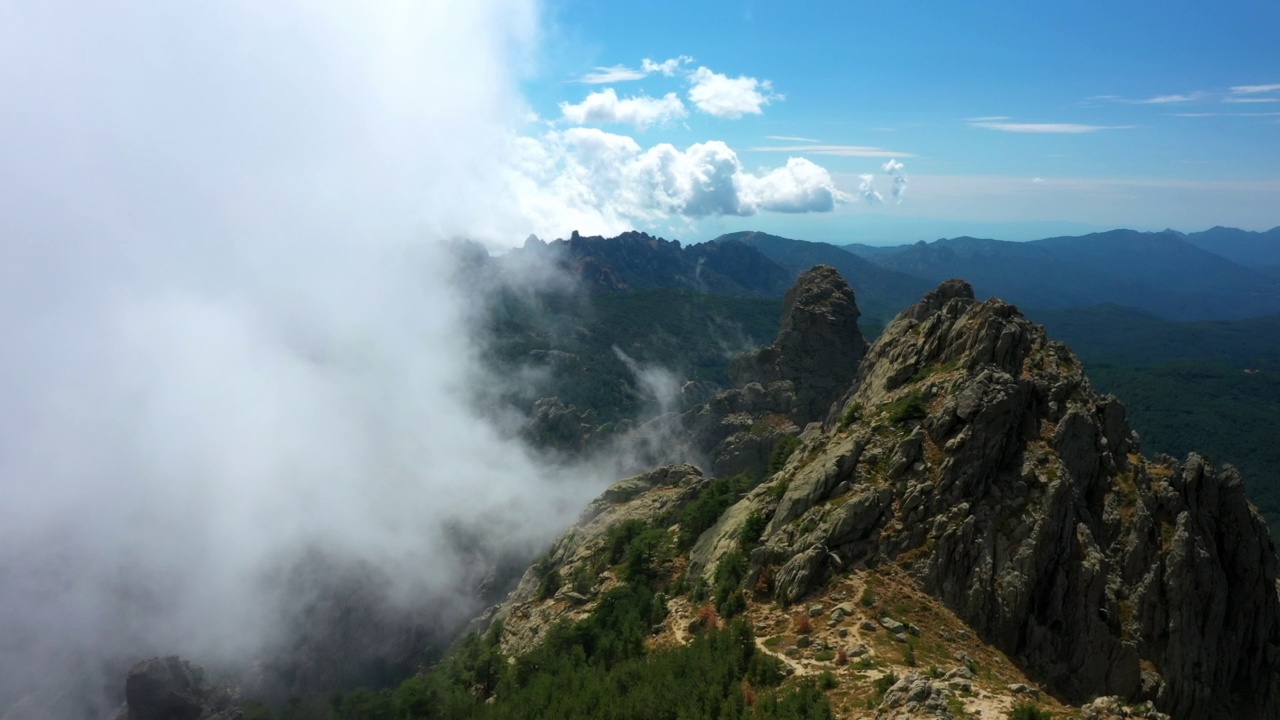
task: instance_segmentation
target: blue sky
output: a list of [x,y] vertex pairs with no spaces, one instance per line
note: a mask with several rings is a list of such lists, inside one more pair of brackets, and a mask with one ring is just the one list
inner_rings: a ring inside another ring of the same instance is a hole
[[[749,227],[814,239],[896,242],[970,233],[1017,239],[1116,226],[1197,230],[1218,224],[1265,230],[1280,223],[1280,8],[1275,2],[1099,2],[1045,3],[1006,2],[610,3],[554,0],[546,6],[540,51],[523,80],[524,97],[539,120],[525,127],[531,134],[583,126],[634,139],[641,152],[666,142],[683,151],[698,143],[724,141],[746,173],[760,176],[798,156],[828,171],[837,196],[830,210],[817,201],[812,212],[775,212],[767,201],[735,211],[635,218],[633,224],[695,240]],[[766,103],[735,115],[731,105],[707,113],[694,99],[699,76],[752,79]],[[646,120],[607,122],[611,96],[591,114],[581,105],[591,94],[609,92],[621,103],[637,97],[667,103]],[[906,185],[899,204],[892,194],[895,178],[882,169],[889,159],[900,161]],[[690,60],[646,73],[642,62],[684,58]],[[880,203],[859,192],[867,173]],[[613,82],[582,82],[593,74],[615,77]]]

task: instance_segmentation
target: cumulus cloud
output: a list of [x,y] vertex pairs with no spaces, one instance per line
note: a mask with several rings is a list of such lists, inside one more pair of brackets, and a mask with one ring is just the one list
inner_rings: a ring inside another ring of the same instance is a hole
[[858,190],[858,195],[863,201],[873,205],[878,205],[883,203],[883,197],[874,187],[874,182],[875,178],[873,174],[859,174],[860,182]]
[[672,77],[681,69],[683,65],[693,62],[693,57],[686,55],[681,55],[677,57],[665,60],[661,62],[656,62],[648,58],[642,59],[642,69],[647,74],[660,73],[665,76]]
[[771,82],[745,76],[730,78],[726,75],[714,72],[705,67],[700,67],[689,75],[691,86],[688,95],[691,102],[702,112],[721,118],[737,119],[747,114],[762,114],[764,105],[782,97],[773,93]]
[[612,87],[592,94],[576,105],[566,102],[560,103],[562,117],[569,122],[580,125],[591,124],[630,124],[642,130],[656,124],[660,125],[675,119],[686,117],[687,112],[683,103],[673,91],[660,98],[652,98],[644,95],[620,99]]
[[902,204],[908,184],[908,179],[905,173],[905,165],[895,159],[891,159],[882,166],[882,170],[893,178],[892,196],[898,204]]
[[837,189],[828,171],[807,160],[792,157],[784,167],[753,173],[746,170],[735,152],[722,141],[698,143],[682,150],[666,143],[643,149],[633,138],[590,128],[573,128],[560,132],[551,132],[539,138],[513,138],[515,169],[510,178],[512,196],[521,198],[522,212],[545,223],[536,233],[550,235],[561,234],[572,228],[604,233],[622,230],[638,221],[660,221],[672,215],[691,218],[719,215],[751,215],[762,211],[785,212],[823,212],[848,199]]

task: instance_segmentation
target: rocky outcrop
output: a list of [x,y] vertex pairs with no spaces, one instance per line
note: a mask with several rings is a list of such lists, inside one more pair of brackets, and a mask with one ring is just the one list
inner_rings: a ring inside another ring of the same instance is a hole
[[734,520],[758,512],[770,519],[752,558],[751,587],[767,572],[779,600],[796,601],[848,568],[893,562],[907,569],[923,589],[942,600],[981,635],[1073,703],[1108,694],[1134,701],[1148,700],[1175,717],[1280,717],[1280,603],[1277,599],[1275,552],[1265,525],[1247,501],[1239,475],[1231,468],[1216,470],[1194,455],[1181,464],[1170,458],[1144,459],[1119,401],[1093,392],[1076,357],[1004,301],[977,301],[967,283],[949,280],[899,316],[863,358],[857,380],[768,486],[741,500],[699,543],[694,560],[708,578],[731,543],[716,543],[735,534]]
[[739,387],[754,383],[767,387],[774,383],[790,383],[792,396],[788,413],[794,423],[801,425],[823,416],[837,397],[845,391],[856,376],[859,364],[867,348],[858,326],[859,313],[853,291],[834,268],[821,264],[801,274],[796,283],[786,294],[779,335],[773,344],[744,354],[734,360],[730,372],[735,385]]
[[726,475],[747,472],[761,478],[766,472],[772,452],[781,438],[799,433],[808,423],[823,418],[830,407],[855,378],[867,345],[857,325],[859,314],[852,290],[836,270],[827,266],[817,266],[801,274],[794,286],[786,294],[779,335],[773,344],[744,354],[732,361],[731,375],[736,387],[685,413],[682,419],[691,434],[695,454],[708,456],[713,474]]
[[238,696],[230,689],[215,686],[208,681],[202,668],[175,656],[162,658],[151,658],[138,663],[129,671],[125,685],[126,707],[115,720],[242,720],[243,714],[238,706]]
[[542,559],[530,567],[504,602],[489,609],[470,626],[469,631],[483,631],[496,622],[503,622],[502,647],[504,652],[517,656],[536,647],[546,630],[562,618],[581,618],[591,610],[600,594],[618,582],[601,555],[609,530],[629,521],[639,521],[649,527],[667,527],[677,522],[681,510],[705,488],[709,481],[696,466],[675,465],[660,468],[615,483],[585,509],[576,525],[560,536]]

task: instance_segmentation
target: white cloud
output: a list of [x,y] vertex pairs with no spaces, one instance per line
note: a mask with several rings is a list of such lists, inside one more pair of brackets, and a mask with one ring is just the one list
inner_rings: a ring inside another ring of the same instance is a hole
[[798,153],[847,157],[873,157],[877,158],[910,157],[915,157],[914,154],[895,151],[872,146],[836,145],[789,145],[787,146],[753,146],[748,150],[760,152],[775,152]]
[[898,204],[902,204],[908,185],[908,179],[905,173],[905,165],[895,159],[891,159],[882,165],[882,170],[893,178],[893,182],[892,195]]
[[592,128],[573,128],[536,138],[524,137],[514,139],[510,196],[518,199],[520,213],[532,219],[532,231],[540,235],[562,235],[573,229],[593,233],[611,233],[632,227],[638,221],[664,221],[673,216],[696,218],[718,215],[745,216],[762,212],[823,212],[848,199],[835,185],[827,170],[807,160],[792,157],[784,167],[753,173],[746,171],[736,153],[722,141],[701,142],[682,150],[666,143],[644,149],[632,138]]
[[643,58],[640,69],[633,68],[620,64],[604,67],[598,67],[581,77],[578,82],[589,84],[603,84],[633,81],[642,79],[653,73],[660,73],[668,77],[675,75],[683,65],[693,61],[692,56],[682,55],[677,57],[658,62],[648,58]]
[[1205,113],[1173,113],[1172,115],[1176,117],[1269,117],[1280,116],[1280,112],[1257,112],[1235,113],[1224,113],[1209,112]]
[[737,119],[747,114],[762,114],[762,108],[773,100],[782,98],[772,93],[771,82],[746,76],[731,78],[723,74],[716,73],[705,67],[700,67],[688,76],[692,85],[689,91],[689,98],[700,111],[722,118]]
[[971,126],[1006,132],[1023,133],[1078,134],[1119,129],[1130,129],[1134,126],[1106,126],[1066,123],[1022,123],[987,121],[971,122]]
[[883,197],[879,192],[874,189],[874,175],[870,174],[859,174],[860,183],[858,191],[858,195],[866,202],[873,205],[883,204]]
[[783,136],[771,135],[766,137],[766,139],[794,142],[819,143],[819,140],[810,138],[793,136]]
[[828,171],[804,158],[789,158],[786,165],[759,176],[744,173],[738,178],[744,206],[755,207],[767,211],[791,213],[822,212],[833,210],[836,203],[846,199],[842,193],[835,189]]
[[646,74],[659,73],[665,76],[670,77],[674,76],[682,67],[680,66],[693,62],[694,58],[687,55],[681,55],[675,58],[671,58],[661,62],[656,62],[648,58],[642,59],[642,69]]
[[1137,104],[1162,104],[1191,102],[1203,99],[1207,93],[1197,91],[1189,94],[1173,94],[1153,97],[1145,99],[1132,101],[1123,101]]
[[1280,102],[1280,98],[1260,97],[1226,97],[1222,102],[1229,103],[1273,103]]
[[1280,91],[1280,84],[1266,84],[1262,85],[1250,85],[1234,86],[1230,89],[1232,93],[1241,94],[1264,93],[1267,92]]
[[620,99],[613,88],[607,88],[600,92],[592,93],[580,103],[575,105],[567,102],[559,103],[563,119],[576,124],[629,124],[643,130],[651,126],[687,116],[685,106],[674,92],[669,93],[661,98],[652,98],[644,95]]
[[591,72],[584,75],[578,82],[589,84],[602,84],[631,81],[642,79],[647,76],[648,72],[620,65],[616,65],[608,67],[597,67]]

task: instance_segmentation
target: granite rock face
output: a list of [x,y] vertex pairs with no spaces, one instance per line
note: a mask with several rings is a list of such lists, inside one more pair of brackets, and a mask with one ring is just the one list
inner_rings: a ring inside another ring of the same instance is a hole
[[736,387],[685,413],[681,421],[689,428],[695,453],[709,457],[711,469],[717,476],[748,472],[760,477],[765,476],[773,449],[782,438],[799,433],[808,423],[824,418],[829,408],[857,376],[859,364],[867,346],[857,324],[859,316],[853,291],[837,271],[822,264],[802,273],[786,295],[779,334],[774,343],[734,358],[730,373]]
[[1093,392],[1075,355],[1002,300],[977,301],[967,283],[949,280],[899,316],[864,356],[853,350],[848,364],[860,359],[858,377],[772,481],[780,492],[754,491],[729,510],[696,546],[692,563],[709,577],[748,515],[759,512],[770,519],[752,559],[751,584],[768,568],[778,599],[794,603],[848,568],[891,562],[905,567],[924,590],[944,601],[980,634],[1073,703],[1104,695],[1146,701],[1175,717],[1280,717],[1280,603],[1277,599],[1275,551],[1265,524],[1247,501],[1241,480],[1233,468],[1214,469],[1199,457],[1145,459],[1120,402]]

